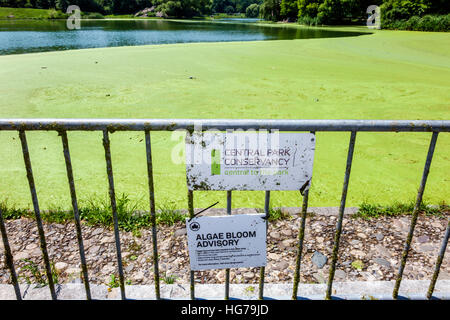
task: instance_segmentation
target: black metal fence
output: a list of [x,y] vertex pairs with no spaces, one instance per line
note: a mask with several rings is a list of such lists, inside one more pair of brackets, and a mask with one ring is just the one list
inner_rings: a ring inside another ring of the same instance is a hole
[[[121,298],[126,299],[115,192],[109,134],[115,131],[143,131],[145,136],[146,154],[152,234],[154,278],[156,298],[161,300],[159,275],[156,218],[150,131],[171,131],[182,129],[192,132],[197,129],[204,130],[250,130],[307,131],[311,132],[326,131],[346,131],[351,133],[342,193],[326,292],[326,299],[332,299],[332,288],[337,260],[347,193],[357,132],[428,132],[432,133],[422,177],[413,212],[409,231],[405,243],[392,297],[397,299],[419,211],[439,132],[450,132],[450,121],[366,120],[264,120],[192,119],[0,119],[0,130],[18,131],[37,225],[42,255],[52,299],[57,298],[38,201],[26,136],[26,131],[57,131],[61,137],[64,156],[75,221],[83,279],[87,299],[91,299],[91,294],[80,220],[67,135],[67,131],[102,131],[111,206],[113,219]],[[292,299],[297,299],[300,274],[309,190],[300,191],[303,200],[298,239],[296,265],[294,276]],[[0,209],[0,229],[4,245],[6,264],[11,274],[11,280],[17,299],[21,300],[21,294],[10,248],[3,216]],[[426,297],[430,299],[433,293],[450,234],[450,220],[436,261],[435,268]],[[261,266],[258,299],[264,299],[264,280],[265,268]],[[190,189],[187,196],[190,217],[194,216],[193,200],[194,194]],[[190,299],[195,299],[194,271],[190,271],[191,280],[190,291]],[[227,268],[225,280],[225,299],[229,299],[229,290],[230,276]],[[265,215],[269,216],[270,189],[265,194]],[[227,191],[227,213],[231,214],[232,191]]]

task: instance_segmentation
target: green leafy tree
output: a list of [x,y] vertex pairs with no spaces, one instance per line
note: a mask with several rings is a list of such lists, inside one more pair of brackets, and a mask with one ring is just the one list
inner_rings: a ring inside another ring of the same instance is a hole
[[280,1],[278,0],[264,0],[264,1],[260,7],[260,15],[263,19],[272,21],[276,21],[280,20]]
[[336,24],[361,23],[367,19],[367,15],[366,11],[369,5],[380,5],[383,0],[298,0],[298,15],[299,21],[305,21],[312,20],[320,24]]
[[297,20],[298,14],[298,0],[282,0],[280,6],[280,14],[283,19],[288,19],[289,21],[293,21]]
[[[241,13],[245,13],[248,6],[255,3],[259,5],[260,4],[262,3],[262,0],[211,0],[211,9],[213,13],[223,13],[227,12],[227,7],[232,7],[233,8],[233,12]],[[229,13],[230,9],[228,8]]]
[[[381,10],[381,24],[394,25],[399,21],[405,22],[411,20],[408,24],[408,30],[415,30],[413,25],[417,24],[424,25],[418,29],[434,30],[432,24],[446,24],[447,18],[442,17],[438,19],[435,15],[448,15],[450,11],[450,0],[0,0],[0,6],[5,7],[30,8],[39,8],[44,9],[55,8],[64,12],[69,5],[78,5],[83,12],[96,12],[104,14],[133,14],[147,7],[157,6],[157,10],[161,12],[166,16],[181,18],[188,18],[198,15],[231,11],[230,6],[236,12],[247,13],[247,8],[254,4],[259,5],[259,16],[267,20],[276,21],[287,19],[292,22],[298,17],[299,22],[312,21],[325,24],[357,23],[361,24],[367,17],[366,9],[370,5],[379,5]],[[248,14],[254,15],[256,5],[252,7]],[[438,30],[446,30],[446,26],[439,26]],[[432,17],[423,18],[428,15],[433,15]]]
[[322,2],[322,0],[298,0],[298,17],[301,18],[309,17],[312,18],[317,17],[319,7]]
[[66,12],[67,8],[70,4],[70,0],[57,0],[56,3],[56,8],[64,12]]
[[380,6],[382,4],[383,0],[344,0],[342,6],[344,10],[344,15],[353,19],[355,19],[358,21],[363,22],[368,19],[367,18],[368,16],[367,12],[367,8],[371,5],[376,5]]
[[235,12],[244,13],[245,13],[247,8],[252,4],[260,4],[263,2],[260,0],[235,0]]
[[428,6],[428,12],[426,13],[433,14],[438,14],[443,15],[450,14],[450,1],[448,0],[430,0]]
[[380,8],[381,12],[381,19],[382,23],[385,22],[399,20],[405,20],[413,16],[422,16],[429,11],[431,4],[429,0],[387,0],[382,4]]
[[235,4],[230,0],[213,0],[211,4],[211,8],[212,12],[217,13],[224,13],[227,6],[231,6]]
[[235,8],[232,6],[227,6],[225,9],[225,13],[229,15],[233,14],[235,12]]
[[43,9],[47,9],[51,7],[51,6],[55,4],[54,1],[44,0],[36,0],[35,3],[35,8]]
[[257,18],[259,15],[259,5],[255,3],[253,3],[246,8],[246,12],[245,13],[246,17],[251,18]]
[[344,9],[340,0],[324,0],[324,2],[319,5],[317,16],[319,23],[324,24],[336,24],[342,21],[344,17]]
[[176,1],[170,0],[156,0],[155,3],[157,6],[156,10],[162,12],[166,16],[171,17],[184,18],[188,18],[199,15],[208,14],[211,12],[211,4],[209,0],[180,0]]

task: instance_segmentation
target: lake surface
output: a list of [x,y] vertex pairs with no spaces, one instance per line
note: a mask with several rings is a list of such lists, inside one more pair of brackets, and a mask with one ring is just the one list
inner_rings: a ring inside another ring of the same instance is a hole
[[20,20],[0,20],[0,55],[63,50],[87,48],[143,45],[154,44],[163,44],[197,42],[245,41],[266,40],[278,40],[320,38],[355,36],[367,33],[335,31],[312,28],[275,27],[253,24],[258,19],[225,19],[212,22],[206,21],[176,21],[143,19],[141,20],[82,20],[80,30],[68,30],[65,20],[46,21]]

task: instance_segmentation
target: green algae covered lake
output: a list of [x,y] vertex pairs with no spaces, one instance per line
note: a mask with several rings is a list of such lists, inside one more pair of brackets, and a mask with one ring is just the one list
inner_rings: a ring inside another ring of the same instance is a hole
[[[369,32],[365,27],[308,28],[286,24],[184,22],[152,21],[82,21],[81,30],[67,32],[63,22],[41,22],[48,31],[36,30],[39,21],[0,21],[0,51],[0,118],[134,118],[337,119],[450,120],[450,33],[440,33],[378,30],[363,36],[354,36]],[[347,199],[347,206],[357,206],[364,202],[386,204],[415,201],[432,133],[393,133],[358,133]],[[60,137],[54,132],[28,132],[27,136],[39,200],[42,208],[61,207],[70,208],[71,204]],[[317,134],[312,184],[309,196],[310,206],[339,206],[350,133],[321,133]],[[144,134],[136,132],[117,132],[111,135],[112,160],[117,194],[125,193],[133,201],[139,201],[144,209],[148,209],[148,189]],[[187,207],[186,164],[171,161],[173,154],[184,152],[183,136],[164,132],[153,132],[152,137],[153,166],[157,206]],[[81,203],[94,196],[108,199],[108,186],[101,132],[69,132],[69,139],[77,193]],[[22,208],[31,207],[31,200],[17,132],[0,131],[0,200]],[[450,201],[450,135],[442,132],[438,139],[424,197],[427,203],[437,204]],[[264,207],[264,191],[235,191],[233,195],[233,207]],[[299,191],[274,191],[271,195],[271,206],[301,206]],[[219,200],[218,207],[226,207],[226,192],[195,192],[194,207],[201,208]],[[92,43],[103,48],[89,48],[89,33],[97,39]],[[166,43],[152,42],[158,34],[166,36]],[[48,43],[37,41],[40,37],[47,37]],[[177,41],[177,28],[183,36]],[[34,33],[38,38],[28,37],[26,33]],[[133,24],[141,24],[141,28],[131,28]]]

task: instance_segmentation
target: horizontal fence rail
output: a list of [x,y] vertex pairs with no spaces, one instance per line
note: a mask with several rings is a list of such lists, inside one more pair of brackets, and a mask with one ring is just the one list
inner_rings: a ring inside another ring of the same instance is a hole
[[[52,299],[57,299],[41,216],[25,131],[57,131],[61,137],[74,216],[84,285],[87,299],[92,299],[91,295],[75,187],[72,169],[67,131],[102,131],[107,175],[114,227],[120,290],[122,299],[126,299],[116,202],[109,134],[115,131],[142,131],[145,137],[146,157],[142,160],[147,162],[149,201],[152,225],[153,264],[156,299],[161,299],[160,292],[159,258],[157,240],[157,229],[155,215],[155,194],[153,180],[153,170],[150,131],[171,131],[183,129],[188,131],[207,130],[231,131],[239,129],[244,130],[265,130],[322,132],[350,132],[350,138],[341,199],[335,233],[332,257],[325,296],[326,299],[332,299],[332,288],[343,224],[343,219],[357,132],[432,132],[431,139],[417,196],[409,230],[401,258],[392,297],[397,299],[419,211],[439,132],[450,132],[450,121],[446,120],[310,120],[216,119],[0,119],[0,131],[18,131],[21,143],[24,162],[39,235],[39,239],[49,287]],[[302,200],[301,220],[298,233],[297,253],[293,284],[292,299],[297,299],[307,214],[309,190],[299,190]],[[8,239],[4,218],[0,207],[0,226],[5,254],[5,263],[11,273],[11,282],[18,300],[22,299],[12,254]],[[435,268],[426,297],[431,300],[449,238],[450,230],[449,220],[436,262]],[[195,217],[193,202],[195,193],[190,189],[187,194],[188,210],[190,218]],[[265,268],[261,266],[258,296],[260,300],[264,298],[264,288]],[[267,223],[270,213],[270,190],[266,190],[264,208]],[[190,270],[190,297],[195,300],[195,272]],[[226,269],[224,298],[229,300],[230,269]],[[227,193],[227,214],[231,214],[232,192],[230,189]]]
[[391,132],[450,132],[450,120],[263,120],[223,119],[219,120],[213,119],[0,119],[0,130],[47,130],[88,131],[107,130],[111,132],[116,131],[171,131],[180,129],[193,130],[197,126],[204,130],[215,129],[219,130],[248,129],[276,129],[280,131],[354,131]]

